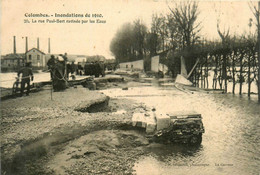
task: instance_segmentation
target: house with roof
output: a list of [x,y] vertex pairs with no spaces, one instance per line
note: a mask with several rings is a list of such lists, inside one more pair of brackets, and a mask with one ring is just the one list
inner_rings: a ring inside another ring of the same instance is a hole
[[5,72],[6,71],[15,71],[19,69],[19,68],[24,66],[25,62],[25,54],[13,53],[9,54],[6,55],[2,56],[1,57],[1,71]]
[[123,70],[136,70],[143,71],[144,69],[144,60],[142,59],[143,60],[138,60],[134,61],[126,62],[119,63],[119,68]]
[[46,61],[45,56],[46,54],[38,49],[37,48],[33,48],[29,50],[25,53],[25,58],[26,62],[30,62],[32,63],[32,67],[42,68],[46,67]]

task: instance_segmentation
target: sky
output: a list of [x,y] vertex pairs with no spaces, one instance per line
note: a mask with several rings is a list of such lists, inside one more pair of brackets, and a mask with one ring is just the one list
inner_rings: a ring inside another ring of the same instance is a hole
[[[51,41],[51,53],[56,54],[61,54],[65,53],[83,55],[102,55],[109,59],[113,57],[109,47],[111,41],[117,31],[124,23],[131,22],[139,18],[149,27],[151,23],[152,13],[163,14],[169,13],[168,5],[173,7],[175,1],[167,0],[85,0],[1,0],[1,55],[13,52],[13,36],[16,36],[16,47],[17,53],[25,53],[25,37],[28,36],[29,48],[37,47],[37,37],[39,37],[40,43],[40,50],[46,53],[48,52],[48,37]],[[198,21],[202,21],[202,27],[201,36],[207,39],[219,39],[217,32],[217,20],[220,20],[220,29],[223,31],[230,30],[230,34],[239,34],[249,33],[249,30],[254,33],[255,25],[250,29],[248,25],[251,18],[256,21],[249,7],[249,1],[211,1],[199,0],[199,7],[200,13]],[[107,22],[105,23],[86,23],[82,24],[74,23],[52,23],[46,22],[47,19],[73,20],[94,20],[99,19]],[[83,17],[54,17],[55,13],[60,14],[74,13],[77,14],[101,14],[103,18]],[[48,14],[50,17],[26,17],[25,14]],[[45,20],[46,23],[38,23],[39,20]],[[257,5],[257,0],[251,3]],[[25,23],[25,20],[29,20],[31,23]],[[37,23],[32,23],[32,20],[36,20]]]

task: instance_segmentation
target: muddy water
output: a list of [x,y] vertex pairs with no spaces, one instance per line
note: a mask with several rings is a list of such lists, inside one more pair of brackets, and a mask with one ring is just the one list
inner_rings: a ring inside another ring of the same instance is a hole
[[243,175],[252,174],[259,174],[260,170],[260,140],[259,136],[260,130],[260,105],[254,101],[236,96],[220,94],[209,94],[201,92],[197,92],[181,91],[171,86],[167,87],[153,86],[147,87],[136,87],[130,88],[126,91],[121,89],[111,89],[102,91],[111,97],[122,98],[129,98],[145,104],[148,106],[155,107],[157,111],[170,112],[186,110],[200,112],[203,117],[203,122],[206,130],[203,136],[202,144],[198,147],[188,147],[184,145],[172,145],[152,144],[147,147],[146,154],[138,159],[135,164],[134,169],[137,174],[187,174],[239,174]]

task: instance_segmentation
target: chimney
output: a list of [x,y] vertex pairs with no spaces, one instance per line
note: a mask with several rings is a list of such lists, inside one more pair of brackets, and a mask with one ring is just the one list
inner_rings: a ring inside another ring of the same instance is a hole
[[37,49],[39,49],[39,36],[37,39]]
[[26,53],[28,50],[28,37],[26,37],[25,50]]
[[13,51],[15,55],[16,53],[16,38],[17,37],[13,36],[14,41],[13,45],[14,43],[13,47]]
[[50,48],[50,38],[48,38],[48,51],[49,55],[51,51]]

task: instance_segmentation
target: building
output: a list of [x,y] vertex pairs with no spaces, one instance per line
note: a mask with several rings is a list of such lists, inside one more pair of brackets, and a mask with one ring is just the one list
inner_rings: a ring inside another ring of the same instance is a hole
[[20,67],[24,66],[25,60],[25,54],[21,54],[11,53],[13,54],[9,54],[2,56],[1,57],[1,70],[2,72],[11,71],[17,71]]
[[[70,64],[73,62],[76,64],[80,62],[86,62],[87,58],[87,56],[83,55],[76,55],[68,54],[67,57],[68,58],[67,63],[71,63]],[[46,64],[51,57],[51,55],[52,55],[56,58],[57,58],[61,55],[65,55],[64,54],[46,54],[45,56],[46,62]]]
[[119,63],[119,65],[120,69],[125,70],[144,70],[144,61],[142,60],[138,60],[136,61],[129,62]]
[[87,59],[87,57],[82,55],[81,56],[77,56],[75,59],[75,64],[79,65],[83,68],[85,66]]
[[32,67],[42,68],[46,67],[46,62],[45,53],[36,48],[34,48],[30,49],[30,50],[26,52],[25,57],[26,55],[26,62],[30,62],[32,63]]
[[87,58],[86,62],[90,63],[99,62],[105,62],[105,60],[106,60],[104,56],[99,55],[95,55],[93,56],[87,56]]

